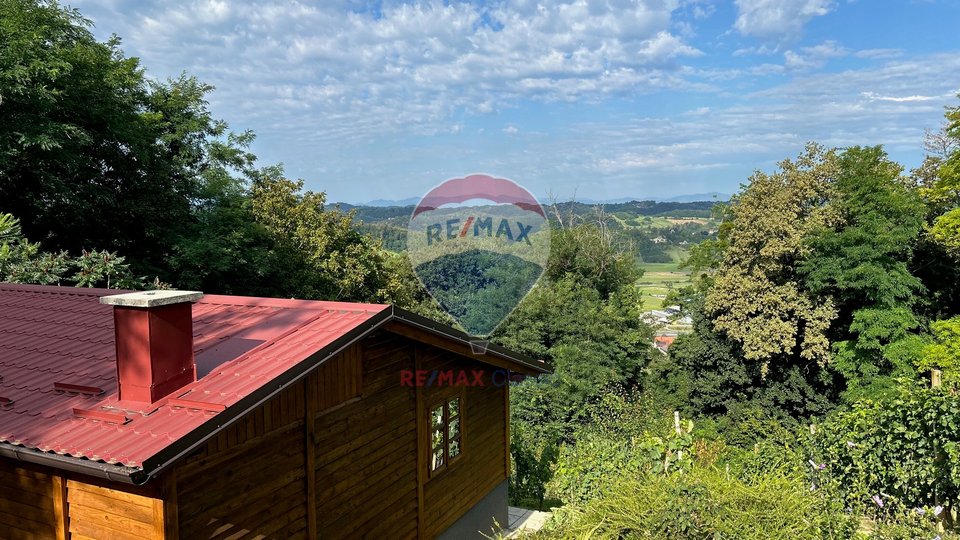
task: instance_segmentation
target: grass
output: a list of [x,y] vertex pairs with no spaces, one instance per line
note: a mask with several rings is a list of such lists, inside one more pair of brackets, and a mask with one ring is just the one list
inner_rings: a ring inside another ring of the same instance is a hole
[[640,265],[645,274],[635,283],[640,289],[642,294],[643,306],[645,310],[658,309],[663,306],[664,298],[671,288],[678,288],[690,283],[690,272],[679,268],[680,263],[687,255],[686,250],[678,247],[671,247],[668,251],[673,261],[668,263],[644,263]]

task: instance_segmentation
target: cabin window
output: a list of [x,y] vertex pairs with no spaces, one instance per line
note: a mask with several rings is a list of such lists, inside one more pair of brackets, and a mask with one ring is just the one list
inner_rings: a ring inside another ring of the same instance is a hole
[[440,472],[450,463],[456,460],[462,454],[462,395],[456,395],[430,408],[431,444],[430,467],[431,474]]

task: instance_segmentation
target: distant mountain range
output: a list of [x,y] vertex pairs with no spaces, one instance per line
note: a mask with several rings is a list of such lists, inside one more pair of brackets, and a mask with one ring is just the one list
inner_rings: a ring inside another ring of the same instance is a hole
[[[591,199],[577,199],[577,202],[587,204],[616,204],[644,200],[648,200],[658,202],[689,202],[712,201],[727,201],[731,196],[730,194],[715,192],[710,192],[675,196],[667,198],[657,197],[624,197],[612,199],[599,200]],[[358,204],[344,203],[339,203],[344,207],[355,207],[359,206],[374,207],[403,207],[416,205],[420,202],[420,197],[411,197],[398,200],[377,199]],[[541,201],[542,204],[547,201]]]

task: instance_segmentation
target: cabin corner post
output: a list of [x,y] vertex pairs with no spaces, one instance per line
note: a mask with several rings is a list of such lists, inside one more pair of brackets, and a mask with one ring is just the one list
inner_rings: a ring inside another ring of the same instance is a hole
[[179,508],[177,496],[176,467],[160,477],[159,498],[153,500],[154,523],[156,532],[154,537],[164,540],[179,540]]
[[[423,540],[425,528],[424,487],[427,463],[426,454],[428,446],[427,441],[428,433],[426,429],[426,412],[424,408],[423,391],[421,385],[414,385],[415,394],[417,447],[416,451],[417,483],[417,503],[418,539]],[[414,373],[419,373],[422,367],[423,346],[418,343],[414,343]]]
[[511,472],[511,452],[510,413],[510,382],[509,375],[503,387],[504,399],[504,437],[505,443],[504,447],[505,479],[509,480]]
[[53,506],[55,522],[55,538],[58,540],[67,540],[69,537],[69,518],[67,502],[67,484],[66,480],[62,474],[56,474],[52,476],[52,490]]
[[304,378],[305,392],[304,428],[305,432],[304,442],[305,448],[305,494],[307,525],[307,536],[312,539],[318,537],[318,527],[316,489],[316,461],[315,456],[317,443],[315,433],[316,429],[318,402],[318,372],[314,371],[309,376]]

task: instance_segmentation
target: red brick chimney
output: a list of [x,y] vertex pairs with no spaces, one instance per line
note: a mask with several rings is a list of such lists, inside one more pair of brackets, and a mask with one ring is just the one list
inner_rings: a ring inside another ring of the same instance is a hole
[[197,379],[193,350],[192,304],[203,296],[201,292],[168,290],[157,290],[122,294],[100,297],[100,303],[114,306],[114,317],[117,367],[120,400],[147,403],[153,403]]

